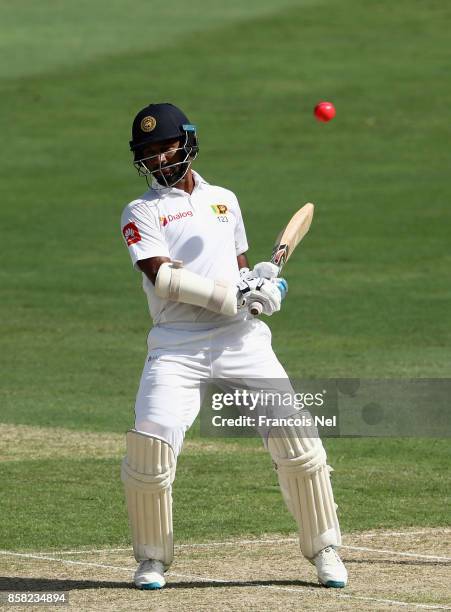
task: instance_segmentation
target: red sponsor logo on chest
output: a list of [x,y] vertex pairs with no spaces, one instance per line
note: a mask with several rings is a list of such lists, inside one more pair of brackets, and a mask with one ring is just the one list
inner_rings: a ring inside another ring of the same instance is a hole
[[128,246],[138,242],[141,240],[141,236],[139,230],[137,226],[134,222],[130,222],[123,227],[123,234]]
[[160,223],[162,227],[163,227],[167,226],[170,222],[180,220],[180,219],[193,216],[193,212],[191,211],[182,211],[171,215],[173,214],[169,214],[164,216],[160,216]]

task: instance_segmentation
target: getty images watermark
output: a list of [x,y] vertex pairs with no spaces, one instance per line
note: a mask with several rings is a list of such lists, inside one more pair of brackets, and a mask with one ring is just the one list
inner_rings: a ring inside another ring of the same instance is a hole
[[451,437],[451,379],[359,379],[355,378],[310,380],[266,379],[258,378],[237,380],[217,379],[209,381],[210,392],[206,393],[200,416],[200,430],[202,435],[225,437],[252,437],[288,427],[302,427],[308,437],[399,437],[438,438]]
[[[237,408],[241,413],[236,416],[225,416],[221,414],[212,415],[211,421],[212,427],[252,427],[265,428],[286,426],[291,427],[295,426],[308,428],[315,427],[337,427],[337,415],[329,417],[323,414],[311,414],[304,409],[324,407],[326,391],[313,393],[283,392],[260,390],[236,389],[232,392],[220,393],[213,393],[211,400],[211,407],[213,411],[221,411],[225,408]],[[276,416],[276,411],[282,413]]]

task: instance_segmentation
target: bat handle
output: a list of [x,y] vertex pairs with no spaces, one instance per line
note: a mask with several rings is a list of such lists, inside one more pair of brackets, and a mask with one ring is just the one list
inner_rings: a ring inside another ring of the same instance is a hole
[[250,303],[250,305],[249,310],[252,315],[257,316],[261,314],[263,309],[263,307],[261,303],[257,301]]

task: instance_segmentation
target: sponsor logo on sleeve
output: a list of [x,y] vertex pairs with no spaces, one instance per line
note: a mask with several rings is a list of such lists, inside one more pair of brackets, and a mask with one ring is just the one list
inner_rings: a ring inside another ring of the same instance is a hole
[[211,205],[211,207],[213,211],[216,215],[223,215],[227,214],[228,210],[228,207],[224,204],[218,204],[214,205]]
[[128,246],[130,246],[135,243],[139,242],[141,240],[141,236],[139,230],[137,226],[134,222],[130,222],[123,227],[123,234]]

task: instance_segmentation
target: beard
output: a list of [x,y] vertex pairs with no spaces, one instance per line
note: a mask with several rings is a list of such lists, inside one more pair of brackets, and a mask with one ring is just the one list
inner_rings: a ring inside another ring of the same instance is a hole
[[172,187],[183,178],[186,173],[188,164],[184,162],[179,163],[175,164],[171,167],[171,165],[163,166],[157,170],[153,171],[152,174],[156,181],[163,187]]

